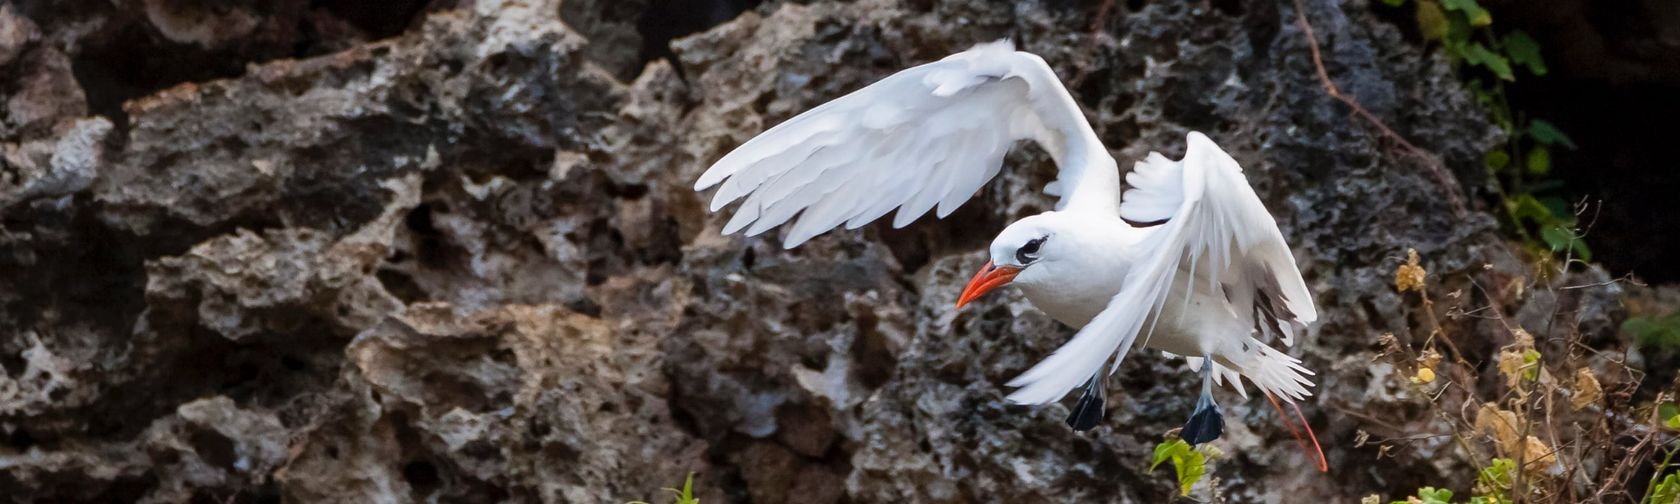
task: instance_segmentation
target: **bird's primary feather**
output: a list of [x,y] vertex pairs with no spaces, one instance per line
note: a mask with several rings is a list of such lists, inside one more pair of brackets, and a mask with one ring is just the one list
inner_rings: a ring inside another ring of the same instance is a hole
[[938,61],[907,69],[797,116],[748,141],[712,165],[696,182],[696,191],[718,186],[710,207],[714,212],[736,201],[743,201],[722,232],[758,234],[798,217],[797,223],[782,236],[788,248],[843,224],[853,229],[898,209],[892,224],[900,228],[932,210],[941,218],[953,212],[999,172],[1005,155],[1016,141],[1031,140],[1041,144],[1058,162],[1058,209],[1076,203],[1097,208],[1118,209],[1118,176],[1112,161],[1073,100],[1049,66],[1038,56],[1018,51],[1006,40],[981,45]]

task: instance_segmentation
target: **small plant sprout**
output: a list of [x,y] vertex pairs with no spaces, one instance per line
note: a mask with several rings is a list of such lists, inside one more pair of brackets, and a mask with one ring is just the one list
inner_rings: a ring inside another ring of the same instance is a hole
[[[664,488],[663,490],[673,493],[675,496],[674,504],[700,504],[700,500],[693,495],[693,482],[694,472],[689,472],[681,490],[673,488]],[[625,504],[650,504],[644,501],[632,501]]]
[[1181,439],[1174,437],[1156,444],[1150,469],[1151,473],[1163,462],[1170,461],[1173,465],[1179,487],[1179,496],[1188,496],[1194,484],[1198,482],[1206,473],[1205,465],[1207,458],[1204,453],[1193,448],[1186,442]]
[[1393,504],[1452,504],[1453,491],[1446,489],[1439,489],[1431,487],[1421,487],[1415,496],[1409,497],[1403,501],[1394,501]]

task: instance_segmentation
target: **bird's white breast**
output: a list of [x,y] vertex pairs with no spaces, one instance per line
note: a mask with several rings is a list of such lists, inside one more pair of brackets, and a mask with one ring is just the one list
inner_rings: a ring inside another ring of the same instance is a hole
[[1057,321],[1075,328],[1082,328],[1107,306],[1108,302],[1119,290],[1123,273],[1110,281],[1092,282],[1088,285],[1034,285],[1022,286],[1021,291],[1033,305]]
[[[1140,337],[1139,343],[1145,347],[1181,355],[1204,355],[1214,353],[1219,346],[1233,336],[1246,335],[1248,330],[1232,314],[1230,302],[1220,293],[1210,291],[1209,284],[1204,277],[1195,282],[1194,292],[1185,297],[1186,283],[1178,282],[1173,285],[1159,321],[1145,321],[1144,330],[1149,331],[1147,339]],[[1038,283],[1021,286],[1022,292],[1033,305],[1057,321],[1075,328],[1082,328],[1106,308],[1111,300],[1120,291],[1130,260],[1103,268],[1088,268],[1081,274],[1060,275],[1057,282]]]

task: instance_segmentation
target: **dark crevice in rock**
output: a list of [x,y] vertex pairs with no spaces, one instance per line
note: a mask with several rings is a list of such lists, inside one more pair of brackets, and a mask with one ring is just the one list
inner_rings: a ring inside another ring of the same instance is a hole
[[437,467],[429,461],[417,460],[408,462],[402,466],[401,472],[404,479],[413,488],[416,495],[422,497],[429,495],[438,488],[441,481]]
[[221,434],[212,430],[200,428],[193,428],[188,434],[187,439],[196,453],[208,463],[216,467],[226,469],[233,469],[237,457],[234,442]]
[[[764,0],[648,0],[648,4],[635,25],[643,40],[638,57],[643,65],[657,59],[675,60],[675,55],[669,46],[672,40],[703,31],[734,18],[745,11],[757,7]],[[681,76],[683,69],[678,65],[676,69]]]
[[[135,501],[134,497],[146,495],[158,486],[158,475],[151,471],[137,475],[121,475],[108,483],[90,484],[86,481],[69,480],[47,492],[30,495],[43,501],[50,501],[61,498],[67,501],[74,500],[86,502],[124,502]],[[92,495],[85,495],[89,492],[98,492]]]
[[[1212,6],[1221,14],[1232,17],[1243,17],[1246,11],[1245,3],[1250,3],[1242,0],[1211,0]],[[1263,3],[1261,2],[1252,2],[1255,3]]]
[[[405,273],[388,269],[380,269],[375,275],[385,290],[406,304],[411,304],[430,300],[430,296],[409,276]],[[394,258],[389,262],[398,263],[402,262]]]
[[20,452],[26,451],[37,444],[33,436],[24,428],[20,427],[15,430],[6,436],[6,445]]
[[[56,218],[63,215],[41,215],[28,226],[21,223],[30,221],[29,212],[19,212],[8,217],[21,217],[18,225],[8,221],[6,228],[12,230],[28,230],[36,239],[19,245],[27,249],[14,252],[13,256],[25,256],[20,263],[0,262],[0,274],[19,303],[5,307],[13,324],[20,329],[55,325],[60,320],[73,320],[106,330],[101,332],[114,338],[124,337],[142,307],[145,281],[143,263],[149,251],[138,249],[136,237],[104,227],[83,214],[65,222]],[[16,355],[23,349],[0,344],[0,354]],[[22,362],[6,362],[8,369],[22,369],[11,367]],[[53,335],[45,335],[44,340],[53,341]]]
[[382,39],[398,35],[414,24],[419,16],[427,7],[428,0],[311,0],[310,6],[315,9],[323,9],[359,28],[373,39]]
[[[858,334],[850,349],[850,358],[857,365],[852,374],[866,387],[871,390],[878,389],[889,381],[897,367],[897,357],[890,349],[884,335],[876,327],[881,321],[868,312],[856,318],[855,322],[858,328]],[[820,369],[820,366],[807,366]]]
[[602,284],[610,277],[625,272],[630,266],[623,256],[612,252],[623,248],[624,241],[621,233],[610,225],[605,219],[598,219],[590,223],[589,244],[590,255],[585,279],[588,285],[595,286]]
[[[148,427],[152,419],[172,415],[178,405],[200,398],[223,395],[241,404],[283,407],[312,391],[323,390],[335,380],[343,361],[342,346],[347,336],[334,336],[334,330],[310,323],[288,334],[276,334],[270,342],[238,344],[202,328],[182,328],[162,337],[149,338],[136,343],[145,358],[157,360],[136,364],[142,367],[126,371],[138,373],[134,378],[104,393],[105,400],[64,414],[89,417],[86,438],[108,440],[132,439]],[[285,348],[294,355],[302,355],[313,364],[310,372],[301,373],[288,369],[282,362],[286,357],[279,348]]]
[[[107,37],[99,39],[97,44],[85,48],[74,57],[73,69],[87,96],[90,113],[110,118],[120,128],[127,123],[127,115],[122,106],[124,102],[149,95],[182,83],[198,82],[235,77],[242,74],[247,60],[224,54],[214,54],[199,47],[160,41],[150,28],[138,22],[113,29]],[[277,50],[257,56],[256,60],[264,60],[291,54]]]
[[128,120],[121,104],[185,83],[196,83],[241,76],[248,65],[283,58],[305,58],[340,51],[360,41],[395,36],[414,23],[426,6],[426,0],[401,0],[394,2],[339,0],[315,0],[305,5],[299,0],[289,0],[259,7],[238,6],[222,7],[191,2],[161,2],[152,17],[144,5],[140,12],[111,12],[101,5],[79,11],[69,7],[36,10],[47,26],[68,25],[89,16],[103,24],[98,34],[80,39],[73,55],[74,74],[86,93],[91,114],[109,117],[120,129]]

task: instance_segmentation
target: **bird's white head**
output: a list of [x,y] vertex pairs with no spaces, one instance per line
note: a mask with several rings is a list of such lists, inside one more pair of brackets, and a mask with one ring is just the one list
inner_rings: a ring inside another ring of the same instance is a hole
[[1091,224],[1084,215],[1064,212],[1047,212],[1019,220],[1005,228],[992,242],[989,248],[991,258],[970,281],[957,302],[958,309],[982,295],[1005,285],[1013,284],[1028,288],[1055,283],[1069,275],[1077,275],[1082,267],[1079,257],[1092,251],[1080,249],[1087,245]]

